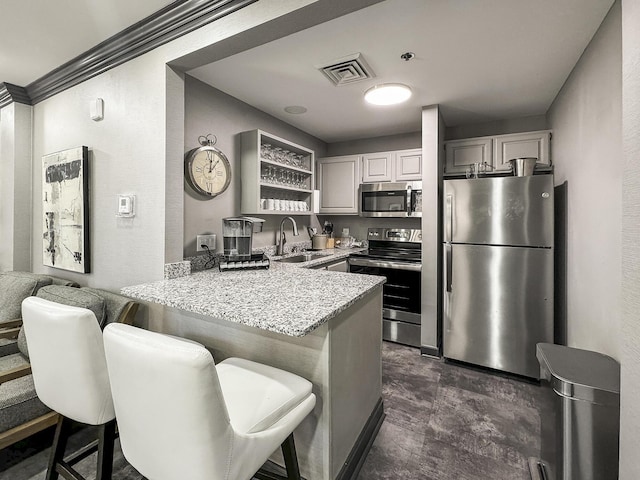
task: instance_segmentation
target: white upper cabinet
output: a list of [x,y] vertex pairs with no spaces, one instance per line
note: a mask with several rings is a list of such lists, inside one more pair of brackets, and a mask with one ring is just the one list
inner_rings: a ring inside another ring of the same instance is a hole
[[493,142],[491,137],[480,137],[460,140],[456,140],[445,142],[445,173],[465,173],[470,166],[477,163],[493,165],[493,156],[492,154]]
[[362,183],[408,181],[418,181],[422,180],[422,153],[421,149],[406,150],[374,153],[371,153],[362,155],[363,168]]
[[391,181],[392,179],[392,160],[394,155],[393,152],[382,152],[380,153],[371,153],[363,155],[363,183]]
[[413,149],[411,150],[399,151],[395,153],[395,181],[422,181],[422,149]]
[[514,158],[533,157],[538,159],[537,164],[550,167],[551,161],[550,145],[551,141],[551,130],[530,132],[454,140],[445,142],[445,173],[465,173],[469,167],[475,164],[487,165],[486,171],[509,171],[511,167],[509,161]]
[[331,157],[317,159],[317,185],[320,192],[319,214],[358,214],[358,189],[360,182],[360,165],[361,157],[356,155]]
[[537,163],[547,166],[551,165],[550,150],[551,131],[538,131],[519,134],[503,135],[495,138],[494,157],[493,165],[495,170],[510,170],[511,168],[509,161],[516,158],[531,157],[538,158]]

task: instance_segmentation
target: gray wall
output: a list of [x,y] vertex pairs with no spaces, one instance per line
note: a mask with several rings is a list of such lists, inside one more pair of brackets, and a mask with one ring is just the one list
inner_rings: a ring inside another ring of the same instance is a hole
[[621,447],[620,480],[634,480],[640,478],[640,461],[637,456],[640,451],[640,410],[637,405],[640,397],[640,280],[640,67],[640,2],[624,0],[622,4],[622,92],[623,96],[622,109],[623,141],[622,204],[622,317],[620,337],[621,341],[622,384],[621,401]]
[[[213,233],[217,235],[217,251],[222,252],[222,218],[240,215],[241,202],[240,137],[241,132],[259,129],[286,139],[315,151],[316,157],[324,156],[326,149],[326,143],[293,127],[190,76],[185,77],[185,152],[199,146],[197,142],[198,136],[213,133],[217,138],[216,147],[223,151],[229,160],[232,171],[232,180],[230,186],[224,193],[213,199],[201,199],[186,185],[184,196],[184,257],[196,255],[196,234]],[[264,215],[265,222],[263,232],[254,236],[253,248],[276,244],[276,234],[283,216],[279,215]],[[309,216],[297,216],[296,221],[301,230],[300,237],[292,237],[290,222],[285,223],[289,243],[309,239],[304,227],[312,222],[317,225],[313,215]]]
[[621,131],[622,80],[621,75],[621,10],[618,2],[611,10],[554,101],[548,113],[548,122],[553,131],[553,152],[556,185],[567,182],[567,345],[602,352],[620,360],[620,318],[621,252],[621,213],[622,199],[620,191],[622,166]]
[[476,137],[525,132],[548,129],[546,115],[540,115],[504,120],[500,120],[475,124],[462,125],[446,127],[445,134],[445,140],[451,140]]
[[398,150],[420,148],[422,143],[421,132],[417,132],[388,136],[383,136],[372,138],[356,139],[348,141],[339,142],[328,144],[327,149],[327,156],[335,156],[370,153]]

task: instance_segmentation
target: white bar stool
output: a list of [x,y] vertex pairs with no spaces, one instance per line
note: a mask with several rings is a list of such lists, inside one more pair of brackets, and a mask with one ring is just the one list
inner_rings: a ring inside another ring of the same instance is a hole
[[[199,343],[120,324],[110,324],[104,330],[104,343],[122,450],[125,457],[142,475],[153,480],[173,480],[181,478],[192,480],[250,480],[278,447],[282,446],[288,479],[300,479],[292,432],[314,408],[316,399],[309,381],[291,373],[265,365],[237,358],[227,359],[216,366],[210,352]],[[277,478],[260,473],[257,478]]]
[[115,437],[115,417],[103,347],[102,332],[95,315],[91,310],[62,304],[36,297],[27,297],[22,304],[23,323],[28,343],[29,355],[36,393],[43,403],[61,415],[57,426],[45,480],[56,480],[61,473],[65,478],[74,479],[82,478],[71,466],[95,451],[95,443],[77,452],[70,458],[63,459],[72,421],[99,426],[97,447],[98,451],[98,464],[96,476],[97,480],[107,480],[111,478],[114,441]]

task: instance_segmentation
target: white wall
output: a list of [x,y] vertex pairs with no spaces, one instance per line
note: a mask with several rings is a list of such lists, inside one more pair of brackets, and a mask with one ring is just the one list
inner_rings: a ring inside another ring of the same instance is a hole
[[[162,278],[164,261],[165,134],[164,111],[165,71],[161,62],[151,62],[145,55],[37,104],[34,108],[33,218],[33,269],[37,272],[45,271],[73,279],[82,284],[111,288]],[[47,268],[42,265],[41,157],[46,154],[81,145],[89,146],[90,218],[91,274],[86,275],[78,274]],[[117,197],[119,193],[136,195],[136,216],[130,219],[116,218]],[[89,102],[99,97],[104,99],[105,119],[97,123],[89,118]]]
[[621,64],[621,11],[619,1],[612,8],[553,103],[548,113],[548,125],[554,132],[552,144],[556,186],[567,181],[567,344],[571,346],[598,351],[620,360],[620,338],[621,234],[621,181],[622,157],[620,144],[622,95]]
[[29,271],[31,267],[30,249],[31,245],[31,230],[30,226],[31,210],[31,155],[32,133],[32,107],[17,103],[13,103],[0,110],[0,200],[0,266],[0,270],[20,270]]
[[[184,100],[182,75],[166,67],[169,62],[217,43],[315,2],[311,0],[284,0],[277,2],[258,2],[208,25],[35,105],[33,109],[34,127],[31,185],[33,206],[31,256],[33,271],[56,274],[76,280],[81,284],[116,290],[123,286],[162,279],[164,263],[183,259],[183,208]],[[41,159],[43,155],[79,145],[86,145],[91,149],[90,166],[91,209],[90,214],[92,273],[83,275],[42,266],[41,183]],[[116,219],[116,197],[118,193],[136,194],[136,216],[131,219]],[[96,123],[89,119],[89,101],[99,97],[105,101],[105,119]],[[277,34],[286,34],[287,30],[297,28],[296,24],[281,24]]]
[[620,334],[621,351],[620,355],[622,367],[620,462],[620,480],[635,480],[640,478],[640,461],[637,456],[640,451],[640,410],[637,405],[640,398],[640,188],[640,27],[640,2],[622,0],[622,91],[623,97],[622,118],[623,132],[622,231],[622,326]]

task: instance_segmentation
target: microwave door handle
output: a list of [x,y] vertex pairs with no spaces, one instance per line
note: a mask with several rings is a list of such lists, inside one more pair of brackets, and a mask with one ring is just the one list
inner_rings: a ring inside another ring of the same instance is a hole
[[412,193],[411,188],[409,185],[406,192],[407,194],[406,200],[406,204],[407,216],[411,216],[412,212],[411,197]]

